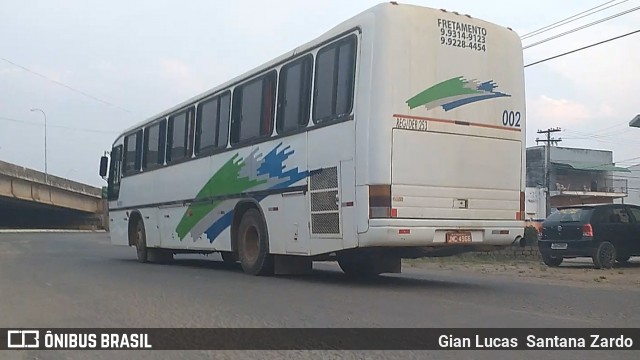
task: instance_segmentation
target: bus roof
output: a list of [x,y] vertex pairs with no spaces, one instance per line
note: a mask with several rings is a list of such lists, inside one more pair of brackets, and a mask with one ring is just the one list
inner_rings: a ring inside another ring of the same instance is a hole
[[[332,38],[357,27],[362,24],[362,19],[368,15],[376,16],[388,11],[393,7],[398,6],[402,7],[406,11],[416,11],[416,9],[422,9],[423,11],[440,12],[447,12],[462,16],[470,17],[471,16],[448,11],[444,9],[438,9],[415,5],[403,4],[399,4],[393,0],[393,2],[381,3],[370,8],[344,21],[312,40],[265,63],[208,90],[192,97],[184,101],[179,104],[137,123],[121,132],[115,140],[114,144],[122,137],[161,118],[163,118],[200,100],[215,94],[232,86],[237,83],[258,75],[264,71],[269,69],[295,56],[300,53],[315,47]],[[510,30],[512,29],[504,27],[485,21],[489,25]],[[483,21],[482,19],[474,19],[476,20]]]

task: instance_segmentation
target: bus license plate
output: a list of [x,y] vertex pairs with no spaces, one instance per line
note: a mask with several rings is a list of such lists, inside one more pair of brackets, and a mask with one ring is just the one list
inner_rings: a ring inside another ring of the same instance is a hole
[[468,243],[472,242],[472,237],[470,232],[448,232],[446,235],[446,243]]
[[567,249],[567,243],[552,243],[551,245],[551,249],[559,250],[563,250]]

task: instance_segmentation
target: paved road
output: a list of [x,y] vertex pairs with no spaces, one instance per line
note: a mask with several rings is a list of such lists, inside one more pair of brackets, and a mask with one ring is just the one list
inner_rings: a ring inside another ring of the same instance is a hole
[[[301,277],[254,277],[243,274],[238,266],[226,266],[215,257],[180,256],[172,265],[142,264],[135,262],[135,249],[110,246],[107,235],[99,233],[22,233],[18,234],[0,234],[0,327],[368,327],[637,327],[640,322],[640,289],[571,286],[524,281],[515,277],[433,270],[407,269],[406,273],[368,281],[356,281],[345,278],[335,264],[318,264],[313,275]],[[266,358],[391,358],[512,359],[515,352],[286,352],[265,354],[260,352],[54,352],[5,352],[0,359],[106,359],[129,358],[155,359]],[[607,359],[637,358],[637,354],[619,352],[559,352],[554,355],[566,359]],[[524,358],[539,358],[542,353],[529,351],[518,355]]]

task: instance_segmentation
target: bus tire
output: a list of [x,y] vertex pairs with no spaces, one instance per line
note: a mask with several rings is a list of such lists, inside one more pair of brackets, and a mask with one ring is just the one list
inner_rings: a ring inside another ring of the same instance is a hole
[[136,223],[133,234],[134,238],[134,244],[136,248],[137,258],[138,262],[144,263],[148,262],[148,249],[146,245],[146,233],[143,221],[139,219]]
[[269,243],[268,234],[265,222],[260,212],[254,208],[250,208],[243,215],[238,228],[237,237],[238,257],[244,272],[251,275],[269,275],[273,273],[274,265],[273,256],[269,254]]

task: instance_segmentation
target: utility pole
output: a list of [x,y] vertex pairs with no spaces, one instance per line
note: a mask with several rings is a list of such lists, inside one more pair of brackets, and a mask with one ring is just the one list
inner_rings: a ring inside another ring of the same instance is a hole
[[545,207],[545,218],[549,216],[551,208],[550,202],[550,174],[551,170],[550,161],[550,149],[552,145],[556,145],[562,140],[561,138],[557,139],[551,137],[551,134],[562,130],[559,128],[550,128],[546,130],[538,130],[537,133],[540,134],[546,134],[546,139],[542,139],[536,138],[536,143],[542,142],[545,143],[545,161],[544,165],[545,179],[546,196]]

